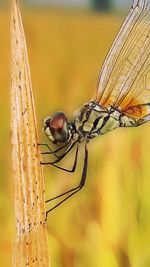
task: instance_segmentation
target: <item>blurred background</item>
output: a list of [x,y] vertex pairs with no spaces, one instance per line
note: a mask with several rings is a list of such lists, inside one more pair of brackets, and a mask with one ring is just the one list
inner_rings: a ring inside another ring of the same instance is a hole
[[[136,129],[119,129],[93,140],[89,146],[89,165],[87,183],[84,189],[74,197],[49,215],[48,222],[49,241],[52,267],[150,267],[150,261],[150,135],[150,123]],[[40,140],[42,142],[48,141],[42,132],[42,122],[44,118],[57,110],[64,110],[71,119],[76,110],[84,103],[92,98],[97,81],[99,70],[113,39],[129,9],[132,1],[114,0],[25,0],[20,2],[27,42],[35,100]],[[10,51],[9,44],[10,2],[0,0],[0,117],[1,121],[0,140],[0,266],[11,267],[12,248],[14,232],[13,217],[13,184],[10,173],[10,138],[9,97],[9,55]],[[80,178],[82,169],[82,150],[81,153],[78,168],[75,174],[67,174],[51,167],[44,167],[45,176],[46,198],[56,195],[77,184]],[[73,151],[64,162],[62,166],[71,166],[73,159]]]

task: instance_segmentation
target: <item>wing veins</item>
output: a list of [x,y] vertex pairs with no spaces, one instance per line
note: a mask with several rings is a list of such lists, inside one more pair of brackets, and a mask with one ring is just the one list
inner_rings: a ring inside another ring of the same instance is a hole
[[[107,97],[103,103],[104,105],[105,103],[109,98],[113,92],[113,89],[119,80],[118,78],[120,77],[125,77],[125,76],[123,76],[126,74],[126,78],[127,79],[123,82],[126,83],[127,80],[131,77],[132,77],[132,72],[134,72],[134,69],[135,65],[137,65],[137,63],[140,63],[138,62],[142,59],[138,59],[140,60],[135,64],[132,63],[131,63],[133,67],[131,68],[130,69],[131,71],[132,69],[131,75],[127,75],[128,73],[130,72],[128,70],[127,74],[125,72],[125,74],[123,74],[123,70],[124,72],[125,68],[128,68],[127,65],[124,64],[122,69],[120,71],[116,77],[116,78],[110,86],[108,90],[110,90],[110,91]],[[122,92],[123,88],[122,87],[119,91],[117,97],[116,95],[116,99],[118,99]],[[128,59],[125,60],[128,61]],[[122,73],[122,75],[119,74]],[[130,60],[129,61],[130,63]]]
[[[124,70],[121,69],[119,73],[118,71],[118,75],[116,77],[115,81],[113,81],[109,88],[110,88],[110,92],[106,100],[106,101],[102,102],[105,104],[105,103],[108,99],[111,95],[111,94],[113,91],[113,89],[118,80],[119,75],[121,77],[120,73],[122,73],[120,72]],[[124,63],[126,62],[124,61],[129,61],[130,65],[131,64],[134,68],[136,64],[134,64],[130,61],[128,57],[126,58],[123,60],[122,59],[123,63]],[[117,73],[117,69],[121,67],[122,64],[123,66],[123,64],[120,63],[120,65],[118,65],[116,70],[115,70]],[[137,41],[139,41],[142,35],[143,35],[142,33]],[[127,56],[129,56],[131,52],[129,52]],[[148,27],[145,29],[145,33],[146,31]],[[121,92],[122,91],[119,91],[119,95]],[[132,46],[131,49],[129,50],[132,50]],[[124,65],[124,68],[125,67],[125,63]],[[140,32],[140,29],[139,30]],[[134,44],[133,45],[134,47]]]
[[[134,14],[136,8],[133,9],[130,15],[130,13],[129,13],[127,21],[124,22],[123,25],[120,30],[121,30],[118,34],[118,36],[113,44],[113,46],[110,50],[104,62],[104,64],[100,73],[99,79],[99,83],[100,85],[102,75],[103,75],[105,67],[107,67],[108,69],[109,64],[105,66],[105,64],[111,55],[112,51],[113,53],[114,48],[118,41],[121,34],[123,34],[124,31],[126,26],[127,26],[130,19],[134,20],[136,17],[136,19],[130,30],[127,35],[122,46],[121,48],[120,46],[120,50],[116,58],[112,68],[109,72],[110,72],[110,74],[108,73],[109,78],[105,82],[105,84],[103,90],[102,90],[98,100],[99,102],[102,96],[105,91],[106,86],[109,80],[111,75],[110,75],[114,69],[114,68],[116,65],[116,63],[120,55],[120,54],[124,48],[129,38],[129,37],[133,30],[139,20],[139,18],[142,14],[142,12],[140,8],[138,7],[139,10],[140,11]],[[131,18],[133,14],[134,16],[135,17]]]
[[[143,94],[146,88],[147,77],[149,69],[148,59],[150,54],[149,49],[150,48],[148,42],[149,42],[150,24],[149,15],[150,17],[150,0],[144,1],[140,0],[138,1],[134,1],[129,13],[118,33],[112,46],[109,51],[99,76],[99,85],[97,86],[96,97],[96,101],[105,106],[112,103],[116,106],[122,104],[121,108],[123,108],[123,105],[128,101],[128,105],[133,101],[140,95],[145,99],[147,93]],[[135,83],[137,84],[140,82],[139,86],[140,87],[135,88]],[[127,99],[129,95],[130,99],[130,103]],[[147,71],[144,66],[146,64]],[[140,83],[141,78],[142,76],[142,80]],[[138,77],[140,74],[140,78]]]
[[[149,52],[145,60],[141,66],[141,67],[138,71],[135,78],[133,80],[130,87],[131,87],[132,87],[138,75],[146,62],[150,55],[150,52]],[[123,101],[127,96],[131,90],[130,88],[126,91],[126,94],[124,94],[117,104],[117,105],[121,105],[121,104]],[[124,86],[125,88],[126,83]]]

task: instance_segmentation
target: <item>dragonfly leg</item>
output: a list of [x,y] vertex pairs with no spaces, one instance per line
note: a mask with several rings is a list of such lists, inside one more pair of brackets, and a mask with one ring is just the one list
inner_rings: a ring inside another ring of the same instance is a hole
[[60,151],[64,148],[68,146],[69,143],[66,143],[66,144],[60,147],[53,151],[47,144],[43,144],[41,145],[46,145],[48,147],[49,151],[40,153],[44,155],[54,154]]
[[87,175],[88,158],[88,154],[87,145],[85,145],[85,154],[84,163],[81,179],[79,185],[67,191],[66,192],[59,195],[46,201],[46,203],[47,203],[58,198],[63,196],[67,194],[70,194],[61,201],[51,208],[46,212],[46,217],[48,216],[48,212],[49,213],[56,208],[66,201],[68,199],[74,195],[79,191],[82,189],[85,184],[86,179]]
[[59,157],[57,155],[57,159],[52,162],[41,162],[41,165],[53,165],[61,161],[72,149],[77,142],[76,140],[74,143],[73,143],[69,146],[68,147],[66,151]]
[[41,144],[40,143],[37,145],[42,146],[46,146],[47,147],[49,151],[48,152],[44,152],[40,154],[51,154],[55,156],[57,157],[55,158],[59,158],[56,153],[60,150],[63,149],[61,148],[63,147],[59,148],[59,150],[54,151],[50,148],[48,144],[45,143]]
[[49,151],[54,152],[52,150],[47,143],[38,143],[39,146],[46,146],[47,147]]
[[77,146],[75,156],[73,165],[71,169],[67,169],[57,165],[53,164],[50,164],[53,166],[61,170],[72,173],[75,172],[77,163],[78,153],[79,148],[77,144]]

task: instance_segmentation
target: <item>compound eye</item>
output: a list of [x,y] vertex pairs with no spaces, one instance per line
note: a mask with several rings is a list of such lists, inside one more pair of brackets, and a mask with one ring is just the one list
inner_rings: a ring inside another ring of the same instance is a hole
[[50,119],[49,124],[49,126],[50,130],[55,131],[55,130],[61,132],[61,131],[64,127],[64,125],[67,121],[67,119],[65,115],[63,115],[65,114],[61,112],[59,113],[54,114],[54,116]]
[[64,113],[60,112],[56,113],[55,113],[48,122],[49,124],[49,128],[52,135],[55,143],[63,143],[67,142],[70,136],[69,133],[69,128],[67,120],[67,118]]

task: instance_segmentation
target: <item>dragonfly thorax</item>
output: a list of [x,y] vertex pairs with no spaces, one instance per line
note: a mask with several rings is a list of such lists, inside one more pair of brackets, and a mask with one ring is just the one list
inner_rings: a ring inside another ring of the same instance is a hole
[[89,140],[99,135],[103,135],[109,131],[119,127],[120,123],[119,119],[121,114],[119,110],[115,109],[112,107],[104,108],[102,107],[97,103],[93,101],[84,105],[76,115],[75,120],[75,124],[76,130],[78,133],[81,139],[89,139]]

